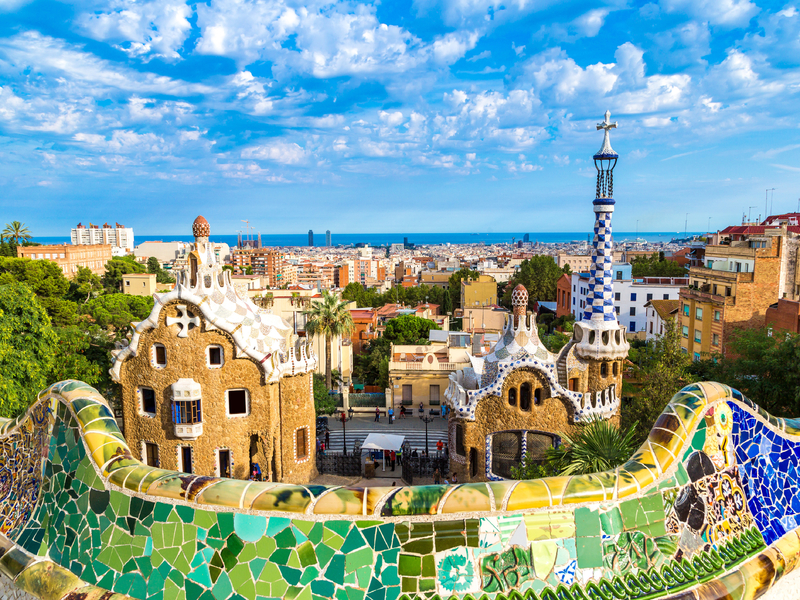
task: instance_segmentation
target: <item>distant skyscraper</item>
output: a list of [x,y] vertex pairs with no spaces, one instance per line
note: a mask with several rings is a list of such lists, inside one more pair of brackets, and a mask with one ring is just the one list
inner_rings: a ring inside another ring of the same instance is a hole
[[407,247],[408,245],[408,237],[404,237],[404,246]]
[[308,246],[313,247],[314,245],[314,237],[313,230],[309,230],[308,235]]
[[523,237],[523,242],[525,243],[529,243],[530,241],[530,236],[527,232]]
[[332,231],[328,230],[326,232],[326,247],[331,247],[331,232]]

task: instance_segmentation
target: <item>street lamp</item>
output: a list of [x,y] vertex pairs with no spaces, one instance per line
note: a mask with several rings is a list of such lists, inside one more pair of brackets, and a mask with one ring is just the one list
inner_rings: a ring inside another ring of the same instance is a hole
[[346,422],[352,420],[354,415],[354,411],[351,406],[347,412],[347,417],[344,410],[340,413],[340,417],[343,429],[343,455],[347,456],[346,431]]
[[434,421],[435,417],[423,414],[419,417],[425,424],[425,453],[429,458],[428,443],[428,424]]

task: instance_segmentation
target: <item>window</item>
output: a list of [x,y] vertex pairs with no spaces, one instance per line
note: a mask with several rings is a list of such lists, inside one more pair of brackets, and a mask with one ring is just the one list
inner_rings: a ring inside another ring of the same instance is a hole
[[636,301],[637,299],[637,294],[635,293],[631,293],[630,301]]
[[570,378],[568,382],[568,387],[569,391],[577,391],[578,387],[578,379],[576,378]]
[[437,383],[436,385],[429,385],[429,401],[430,405],[434,406],[438,406],[440,403],[440,387]]
[[653,295],[652,293],[648,293],[646,296],[646,300],[649,301],[653,299]]
[[528,382],[524,382],[520,387],[520,400],[519,405],[521,410],[525,411],[529,411],[531,407],[531,384]]
[[608,369],[607,364],[606,362],[602,362],[600,366],[600,373],[601,377],[606,377],[608,374]]
[[702,335],[700,330],[696,329],[695,328],[694,336],[694,340],[696,343],[700,343],[701,341],[701,337]]
[[220,449],[216,452],[218,453],[219,469],[219,476],[225,478],[231,478],[231,451],[228,449]]
[[622,271],[616,271],[615,276],[616,274],[616,280],[622,280]]
[[534,391],[534,405],[538,406],[541,405],[542,401],[542,389],[537,387]]
[[689,313],[690,309],[688,304],[684,302],[683,307],[683,313],[685,316],[689,316]]
[[510,388],[508,391],[508,402],[510,406],[516,406],[517,402],[517,392],[516,388]]
[[249,414],[249,400],[247,390],[243,389],[234,389],[226,391],[227,416],[244,416]]
[[635,316],[636,314],[636,309],[635,307],[631,307],[629,310],[630,317],[631,316]]
[[614,295],[614,296],[615,301],[620,301],[621,297],[621,294],[618,292],[617,291]]
[[730,295],[731,297],[731,287],[726,287],[725,290],[725,295],[729,297]]
[[649,332],[652,336],[653,332],[653,322],[651,321],[649,325]]
[[224,361],[224,357],[223,348],[218,345],[212,345],[207,347],[207,360],[209,368],[218,368],[222,366]]
[[619,367],[618,363],[614,362],[612,366],[612,372],[613,376],[617,376],[618,374]]
[[669,298],[669,294],[667,293],[662,295],[664,300],[668,300]]
[[307,458],[308,454],[307,441],[307,429],[308,428],[304,427],[297,430],[295,436],[295,445],[296,459],[300,460],[301,459]]
[[631,332],[635,332],[636,330],[636,325],[635,321],[630,321],[629,324],[629,331]]
[[713,284],[712,291],[713,295],[717,295],[718,293],[718,291],[717,284]]
[[408,384],[404,384],[402,387],[402,404],[406,406],[410,406],[413,400],[412,393],[412,385]]
[[140,388],[141,402],[141,412],[154,416],[156,412],[156,399],[154,390],[146,387]]
[[460,456],[466,456],[466,452],[464,444],[464,431],[462,423],[457,423],[455,427],[455,452]]
[[701,357],[700,354],[701,353],[695,352],[693,358],[694,361],[699,361]]
[[469,454],[470,474],[471,478],[476,477],[478,472],[478,457],[476,448],[471,448]]
[[721,317],[721,312],[717,310],[715,310],[714,313],[714,321],[720,321]]
[[703,314],[703,309],[699,307],[697,308],[696,309],[696,319],[698,320],[702,320]]
[[126,280],[125,283],[126,286],[130,286],[130,281],[128,280]]
[[689,329],[688,326],[683,326],[682,329],[682,336],[686,338],[688,338],[689,333]]
[[620,313],[620,307],[618,306],[616,306],[615,309],[616,314],[619,315]]
[[688,352],[687,348],[683,347],[681,347],[681,350],[682,354],[688,354]]
[[143,458],[146,465],[154,467],[159,467],[159,456],[158,447],[156,444],[149,442],[143,442],[144,449],[143,454]]
[[193,450],[191,446],[179,446],[180,467],[183,473],[193,474]]
[[166,349],[164,345],[158,343],[153,345],[153,359],[157,367],[165,367],[167,363]]

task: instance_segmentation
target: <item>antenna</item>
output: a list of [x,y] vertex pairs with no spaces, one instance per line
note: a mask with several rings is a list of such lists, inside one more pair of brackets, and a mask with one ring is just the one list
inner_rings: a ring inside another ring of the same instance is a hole
[[752,214],[752,208],[756,208],[758,206],[751,206],[749,207],[748,218],[748,222],[751,223],[752,223],[751,212]]
[[773,193],[773,200],[774,198],[774,192],[776,188],[765,189],[765,219],[771,212],[771,203],[769,203],[769,211],[768,208],[768,202],[769,192],[772,191]]
[[688,237],[687,236],[688,222],[688,214],[690,213],[686,213],[685,222],[684,238]]

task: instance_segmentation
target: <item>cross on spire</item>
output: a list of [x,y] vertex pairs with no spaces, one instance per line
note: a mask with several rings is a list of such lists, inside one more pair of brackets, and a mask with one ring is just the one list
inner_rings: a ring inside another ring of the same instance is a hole
[[617,128],[618,125],[617,122],[610,122],[610,112],[611,111],[607,110],[604,115],[604,121],[597,124],[597,130],[604,129],[607,134],[610,129]]

